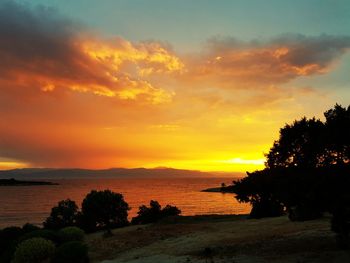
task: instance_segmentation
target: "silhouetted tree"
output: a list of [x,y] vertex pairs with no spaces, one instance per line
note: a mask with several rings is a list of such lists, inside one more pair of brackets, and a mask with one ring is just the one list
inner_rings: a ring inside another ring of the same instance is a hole
[[342,201],[339,205],[339,200],[347,200],[347,192],[350,186],[350,181],[346,178],[350,176],[350,107],[344,108],[337,104],[332,108],[324,113],[326,121],[323,122],[314,118],[310,119],[303,118],[281,129],[279,139],[275,141],[267,156],[266,166],[265,170],[247,173],[247,177],[235,182],[232,188],[239,202],[250,202],[252,206],[251,217],[261,217],[281,214],[281,206],[285,208],[291,220],[306,220],[320,217],[323,211],[329,211],[336,215],[335,222],[341,222],[340,218],[348,223],[350,217],[350,213],[345,212],[350,203]]
[[308,120],[305,117],[300,120],[295,122],[291,125],[285,125],[280,131],[280,137],[278,141],[275,141],[267,156],[266,154],[267,159],[266,166],[271,169],[281,167],[296,167],[309,168],[318,166],[319,162],[319,157],[323,147],[324,131],[324,125],[321,121],[314,118]]
[[271,177],[268,170],[266,168],[265,170],[248,173],[247,172],[248,176],[237,181],[234,181],[234,185],[232,186],[232,190],[236,195],[236,199],[241,202],[251,203],[252,207],[250,214],[250,218],[274,217],[282,215],[284,212],[284,206],[274,195],[276,187],[272,182]]
[[326,132],[324,138],[324,149],[322,155],[321,162],[323,166],[330,165],[339,165],[349,163],[350,159],[350,105],[348,108],[344,108],[340,105],[336,104],[334,108],[329,110],[324,113],[326,119],[325,126],[327,127]]
[[124,226],[128,224],[128,210],[130,209],[128,205],[124,200],[123,194],[115,193],[109,190],[99,191],[93,190],[86,196],[82,203],[82,212],[80,220],[80,226],[87,231],[94,231],[98,229],[106,229],[108,230],[114,227],[119,227]]
[[48,217],[44,223],[43,223],[45,228],[52,229],[58,229],[69,226],[72,226],[76,224],[76,222],[78,214],[78,207],[75,202],[69,199],[67,199],[59,202],[57,206],[52,208],[50,216]]

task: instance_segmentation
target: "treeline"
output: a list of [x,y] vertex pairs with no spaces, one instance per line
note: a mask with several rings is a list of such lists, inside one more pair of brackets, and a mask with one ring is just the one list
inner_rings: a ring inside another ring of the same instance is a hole
[[325,211],[333,214],[332,225],[332,230],[338,233],[339,244],[343,247],[349,247],[350,217],[350,107],[345,108],[337,104],[332,108],[324,113],[325,121],[314,118],[309,119],[305,117],[281,128],[279,139],[274,143],[266,157],[265,169],[247,174],[245,178],[234,182],[230,188],[236,195],[236,199],[240,202],[247,202],[252,204],[250,217],[257,218],[272,216],[278,216],[287,213],[291,220],[309,220],[321,217]]
[[58,262],[86,263],[89,262],[88,251],[88,246],[84,243],[85,234],[97,231],[104,230],[104,237],[112,235],[111,229],[126,226],[132,224],[143,224],[152,223],[169,216],[178,216],[181,212],[177,207],[168,205],[163,208],[157,201],[150,200],[150,207],[144,205],[140,206],[136,217],[129,222],[128,217],[129,206],[122,194],[116,193],[109,190],[100,191],[92,190],[84,199],[81,205],[81,210],[73,200],[68,199],[60,201],[57,205],[51,209],[50,215],[43,223],[43,228],[30,224],[26,224],[22,227],[10,227],[0,230],[0,262],[6,263],[11,262],[17,263]]
[[130,208],[128,204],[124,199],[123,195],[109,190],[98,191],[92,190],[85,198],[82,203],[80,211],[75,201],[69,199],[60,201],[57,206],[53,207],[50,215],[43,224],[46,229],[60,229],[69,226],[78,226],[86,232],[94,232],[100,230],[109,230],[113,228],[123,227],[132,224],[145,224],[155,222],[165,217],[178,215],[182,212],[177,207],[168,205],[162,209],[159,203],[156,201],[151,200],[149,208],[144,205],[140,206],[136,217],[132,218],[131,222],[128,221],[128,212]]

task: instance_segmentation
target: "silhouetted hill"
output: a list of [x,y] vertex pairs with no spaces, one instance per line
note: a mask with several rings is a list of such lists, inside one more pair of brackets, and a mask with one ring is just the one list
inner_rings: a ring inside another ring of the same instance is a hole
[[209,177],[214,175],[211,173],[189,170],[176,169],[170,168],[155,168],[151,169],[141,168],[135,168],[131,169],[123,168],[115,168],[98,170],[82,169],[77,168],[73,169],[67,169],[61,168],[57,169],[53,168],[25,168],[21,169],[6,170],[0,171],[0,178],[59,178],[90,178],[95,176],[100,178],[102,177],[106,178],[121,177],[185,177]]

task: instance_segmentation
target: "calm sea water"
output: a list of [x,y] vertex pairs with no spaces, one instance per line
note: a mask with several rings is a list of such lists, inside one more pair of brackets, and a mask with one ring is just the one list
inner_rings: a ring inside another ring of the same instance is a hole
[[71,179],[49,180],[60,184],[56,186],[28,186],[0,187],[0,228],[12,225],[22,225],[28,222],[36,224],[40,224],[49,214],[52,207],[56,205],[58,201],[68,198],[76,201],[79,206],[87,193],[94,189],[98,190],[109,189],[123,194],[125,199],[132,208],[128,215],[131,217],[136,215],[139,205],[148,204],[150,200],[157,200],[163,207],[167,204],[175,205],[181,209],[183,215],[216,214],[245,214],[249,212],[250,206],[246,204],[241,204],[237,202],[232,194],[227,194],[200,192],[200,190],[212,187],[217,187],[223,182],[230,183],[232,179],[224,178],[143,178],[122,178],[104,179]]

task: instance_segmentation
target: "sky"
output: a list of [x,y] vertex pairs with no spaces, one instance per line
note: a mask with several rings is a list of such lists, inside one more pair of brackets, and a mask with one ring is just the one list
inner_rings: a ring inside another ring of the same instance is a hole
[[350,96],[350,2],[337,0],[260,1],[256,0],[217,1],[119,0],[109,1],[75,0],[50,0],[14,1],[0,0],[0,169],[31,167],[76,167],[96,169],[115,167],[169,167],[207,171],[221,171],[244,172],[264,168],[265,155],[278,137],[279,128],[304,116],[322,118],[325,111],[338,103],[348,107]]

